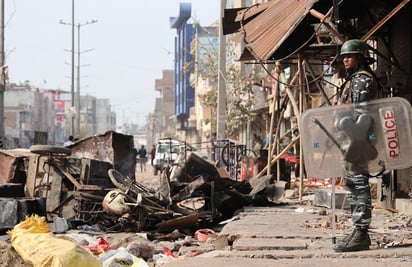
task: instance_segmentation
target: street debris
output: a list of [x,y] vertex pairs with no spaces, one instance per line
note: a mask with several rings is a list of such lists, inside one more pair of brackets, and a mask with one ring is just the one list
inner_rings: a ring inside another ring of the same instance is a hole
[[[13,266],[25,266],[26,262],[46,261],[24,253],[28,245],[35,243],[54,244],[71,247],[74,252],[86,257],[93,254],[89,267],[97,262],[101,266],[158,266],[171,260],[192,257],[214,250],[213,244],[222,225],[239,220],[239,211],[249,206],[266,207],[283,205],[282,201],[292,201],[298,197],[298,180],[278,181],[271,175],[239,181],[232,179],[226,170],[218,167],[193,151],[184,151],[173,164],[166,166],[158,177],[160,186],[154,188],[137,181],[135,175],[136,160],[133,155],[133,142],[131,137],[113,132],[108,132],[100,136],[95,136],[78,141],[68,147],[55,147],[44,145],[34,146],[27,150],[0,151],[8,171],[0,170],[3,174],[0,186],[0,228],[4,231],[9,231],[10,237],[0,241],[4,257],[13,259]],[[333,221],[327,210],[330,206],[330,180],[315,181],[309,178],[305,185],[304,195],[310,196],[306,206],[295,208],[294,213],[317,215],[314,221],[306,221],[297,227],[330,229]],[[396,238],[383,238],[378,241],[379,247],[385,248],[411,245],[409,235]],[[401,217],[402,222],[390,217],[389,231],[411,231],[410,217]],[[336,229],[342,231],[351,228],[349,217],[344,215],[336,218]],[[60,257],[70,257],[70,252],[63,255],[47,255],[47,262]],[[399,215],[396,210],[375,206],[377,210]],[[29,231],[45,233],[31,240]],[[343,212],[346,207],[343,199],[339,204]],[[17,234],[24,235],[17,238]]]
[[[102,235],[109,233],[127,233],[146,232],[148,239],[175,241],[188,235],[195,237],[197,242],[207,243],[209,239],[215,237],[214,227],[221,227],[219,223],[229,220],[246,205],[265,206],[276,205],[275,201],[283,195],[285,185],[282,181],[277,185],[271,175],[258,180],[238,181],[230,178],[224,169],[215,167],[213,163],[191,151],[185,151],[175,163],[164,169],[160,175],[160,188],[152,188],[136,181],[135,173],[136,161],[133,151],[133,138],[129,136],[110,131],[104,134],[79,140],[67,147],[59,147],[44,145],[36,145],[27,150],[1,151],[0,156],[4,159],[3,163],[6,167],[1,170],[4,174],[0,189],[0,206],[4,211],[0,217],[0,228],[4,231],[15,228],[8,233],[16,233],[19,223],[39,221],[48,222],[53,226],[53,233],[57,236],[75,231],[79,234]],[[115,258],[122,258],[125,264],[136,264],[136,256],[129,256],[125,250],[116,250],[104,237],[84,243],[82,247],[94,255],[99,256],[99,260],[111,261]],[[199,255],[202,251],[191,251],[185,257]],[[20,253],[25,250],[24,241],[16,251]],[[24,258],[26,262],[35,261],[30,254]],[[29,217],[34,214],[39,217]],[[106,251],[112,251],[107,256]]]

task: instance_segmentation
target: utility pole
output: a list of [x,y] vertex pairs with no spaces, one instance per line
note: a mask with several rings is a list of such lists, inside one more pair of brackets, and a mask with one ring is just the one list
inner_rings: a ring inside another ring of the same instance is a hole
[[[74,61],[75,56],[74,54],[75,32],[75,20],[74,13],[75,15],[74,6],[74,0],[72,0],[72,25],[71,23],[72,29],[72,49],[71,54],[72,58],[71,67],[71,105],[72,109],[75,105],[74,88],[74,71],[75,73],[74,66],[75,62]],[[74,127],[74,114],[71,114],[71,134],[73,137],[75,132]]]
[[0,32],[1,30],[0,37],[0,66],[1,70],[0,75],[0,148],[3,148],[5,140],[4,113],[4,95],[6,83],[7,67],[5,66],[4,45],[4,0],[0,0],[0,14],[1,18],[0,19]]
[[80,110],[81,106],[80,101],[80,67],[81,69],[80,60],[80,55],[83,53],[93,51],[93,49],[86,50],[84,51],[80,51],[80,28],[83,26],[90,24],[96,23],[98,21],[93,19],[93,20],[87,22],[83,24],[78,23],[76,26],[77,26],[78,34],[78,48],[77,55],[78,59],[77,66],[77,81],[76,104],[75,106],[77,115],[76,126],[76,130],[79,135],[80,132]]
[[61,19],[59,23],[65,25],[70,25],[72,29],[71,50],[71,102],[71,106],[69,110],[69,114],[71,118],[71,128],[70,135],[74,137],[75,131],[75,101],[74,83],[75,67],[75,53],[74,49],[75,43],[75,27],[74,20],[75,22],[74,13],[75,15],[74,6],[74,0],[72,0],[72,23],[67,23],[62,20]]
[[221,140],[226,138],[225,130],[226,118],[226,86],[225,82],[226,68],[226,43],[225,38],[223,34],[223,25],[224,9],[226,8],[226,4],[227,0],[220,0],[220,4],[221,4],[220,8],[219,37],[219,42],[218,65],[218,80],[217,113],[217,137],[216,135],[217,140]]
[[[71,56],[71,105],[70,109],[71,121],[71,135],[74,137],[75,133],[80,134],[80,75],[79,77],[80,67],[80,27],[89,24],[97,22],[97,20],[93,20],[84,24],[75,24],[75,17],[74,0],[72,0],[72,23],[67,23],[60,19],[60,24],[70,25],[72,29]],[[78,65],[77,72],[78,76],[77,79],[77,91],[75,95],[75,30],[76,26],[78,29]],[[76,123],[75,122],[75,117],[77,118]],[[77,124],[77,127],[74,125]]]

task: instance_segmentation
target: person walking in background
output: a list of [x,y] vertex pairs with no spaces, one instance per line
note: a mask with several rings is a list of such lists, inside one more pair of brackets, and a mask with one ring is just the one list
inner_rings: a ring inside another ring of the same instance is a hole
[[156,150],[156,146],[153,144],[150,152],[151,156],[151,166],[153,166],[153,162],[155,157]]
[[146,165],[147,157],[146,159],[147,152],[144,146],[145,145],[142,145],[138,152],[139,157],[139,161],[141,170],[141,172],[146,171]]
[[294,172],[295,172],[295,176],[297,179],[300,175],[300,144],[299,129],[297,128],[293,130],[293,139],[297,139],[296,143],[295,141],[294,149],[293,153],[296,159],[295,167]]

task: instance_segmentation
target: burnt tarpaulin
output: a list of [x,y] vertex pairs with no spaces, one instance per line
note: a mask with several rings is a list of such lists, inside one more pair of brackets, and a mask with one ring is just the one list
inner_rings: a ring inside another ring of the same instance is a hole
[[124,175],[130,177],[135,177],[136,155],[133,150],[134,144],[133,136],[119,133],[113,131],[109,131],[101,135],[97,135],[85,138],[77,141],[68,147],[72,150],[72,157],[81,158],[88,158],[108,162],[112,164],[114,168]]

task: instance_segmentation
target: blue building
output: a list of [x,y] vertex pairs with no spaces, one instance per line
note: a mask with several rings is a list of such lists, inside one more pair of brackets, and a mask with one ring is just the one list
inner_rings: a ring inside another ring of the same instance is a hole
[[177,130],[186,130],[188,126],[188,121],[190,108],[194,106],[194,89],[190,83],[190,75],[193,71],[193,57],[191,53],[191,43],[194,37],[195,31],[195,27],[187,21],[191,18],[191,3],[180,3],[179,17],[170,17],[170,27],[176,29],[177,33],[175,40],[175,52],[174,50],[175,58],[174,68],[175,74],[175,117],[177,121],[176,126]]

